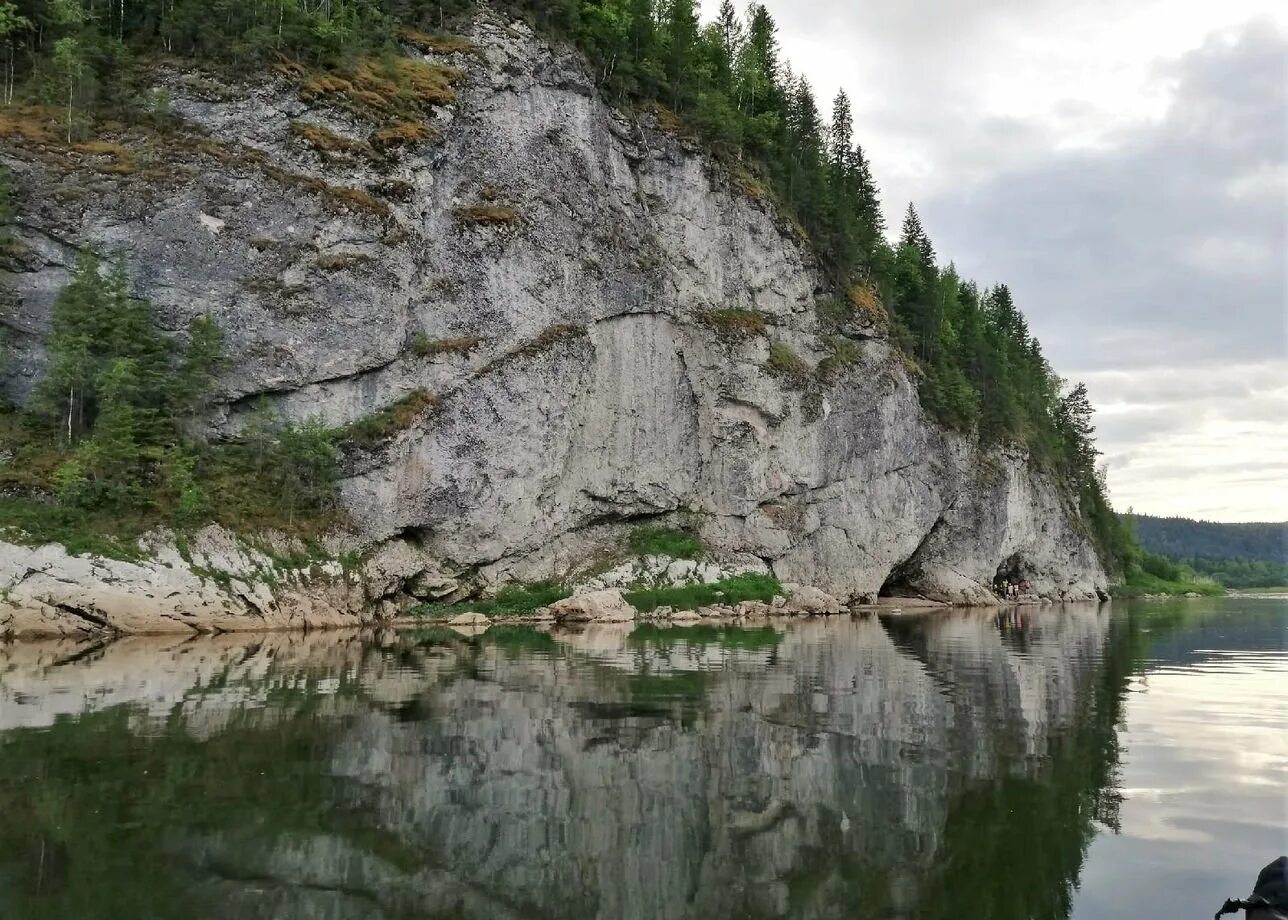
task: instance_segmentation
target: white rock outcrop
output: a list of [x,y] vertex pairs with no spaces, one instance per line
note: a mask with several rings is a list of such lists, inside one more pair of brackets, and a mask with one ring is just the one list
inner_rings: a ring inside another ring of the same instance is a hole
[[606,589],[577,595],[554,602],[549,608],[558,622],[570,622],[620,623],[635,621],[638,612],[623,596],[621,591],[616,589]]
[[789,592],[785,607],[787,613],[797,615],[830,615],[839,614],[845,611],[844,605],[834,597],[812,586],[785,584],[784,588]]
[[[366,128],[342,112],[306,105],[286,81],[206,99],[180,78],[166,82],[175,113],[214,145],[263,153],[276,172],[202,155],[158,194],[148,175],[92,176],[97,193],[72,205],[47,194],[71,167],[18,144],[0,154],[14,178],[22,269],[0,279],[0,317],[12,355],[0,372],[0,394],[24,404],[44,370],[51,307],[83,244],[124,251],[136,291],[176,333],[195,316],[210,314],[224,330],[234,362],[211,426],[231,432],[261,395],[288,417],[348,425],[421,388],[435,394],[435,407],[381,444],[345,455],[342,497],[362,548],[384,547],[377,596],[446,597],[466,574],[488,583],[573,576],[624,535],[633,520],[694,522],[707,546],[781,579],[814,586],[843,601],[897,589],[944,602],[996,603],[989,587],[1000,569],[1025,577],[1045,599],[1091,599],[1107,580],[1069,494],[1020,452],[987,449],[930,421],[896,352],[874,325],[848,328],[858,359],[842,373],[794,391],[765,371],[771,339],[816,365],[825,355],[826,336],[813,307],[828,287],[810,251],[766,201],[750,197],[715,164],[677,139],[605,104],[575,57],[551,48],[524,26],[484,12],[470,35],[485,53],[451,58],[465,73],[454,108],[435,119],[442,141],[405,152],[397,162],[335,164],[299,140],[290,124],[302,118],[360,138]],[[258,582],[228,592],[179,564],[134,566],[6,547],[0,549],[17,604],[38,603],[39,617],[80,627],[69,607],[128,627],[187,616],[166,604],[221,612],[221,623],[304,622],[332,619],[330,589],[305,609]],[[279,179],[285,172],[382,196],[388,217],[357,213]],[[729,342],[706,320],[711,310],[759,310],[771,334]],[[515,221],[483,226],[462,219],[461,210],[486,196],[515,209]],[[410,346],[417,339],[477,338],[472,351],[429,354]],[[338,270],[321,255],[365,255]],[[622,586],[601,575],[584,588]]]

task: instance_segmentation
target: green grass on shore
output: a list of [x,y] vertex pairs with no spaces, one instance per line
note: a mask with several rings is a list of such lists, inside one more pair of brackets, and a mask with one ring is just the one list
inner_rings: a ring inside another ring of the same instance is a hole
[[1112,595],[1116,597],[1129,598],[1147,595],[1173,595],[1182,596],[1188,593],[1196,593],[1203,596],[1219,596],[1225,593],[1224,587],[1213,581],[1206,579],[1184,580],[1170,580],[1161,578],[1137,568],[1129,572],[1126,579],[1111,589]]
[[722,580],[718,582],[671,587],[643,589],[624,593],[626,600],[640,611],[651,611],[659,607],[666,606],[681,610],[691,610],[716,604],[735,604],[745,601],[757,600],[767,603],[776,595],[784,593],[782,587],[777,578],[767,575],[747,573]]
[[477,612],[491,617],[528,615],[539,609],[571,595],[571,590],[555,582],[546,581],[527,584],[507,585],[499,590],[494,597],[452,604],[419,604],[410,611],[417,616],[448,617],[467,612]]

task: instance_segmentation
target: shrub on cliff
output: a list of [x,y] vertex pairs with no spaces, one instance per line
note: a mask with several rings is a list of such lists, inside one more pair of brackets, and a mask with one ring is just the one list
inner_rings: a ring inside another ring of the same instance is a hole
[[[46,511],[45,515],[24,513],[21,499],[9,499],[6,518],[30,537],[86,544],[82,534],[94,531],[127,535],[158,523],[197,525],[213,520],[239,527],[315,528],[326,523],[335,508],[337,465],[333,432],[318,422],[294,424],[281,420],[264,406],[253,414],[239,436],[223,444],[209,444],[193,435],[211,404],[218,379],[227,366],[222,332],[208,316],[192,320],[184,344],[160,334],[149,303],[131,295],[126,263],[119,258],[106,274],[99,255],[86,249],[56,302],[49,342],[48,373],[38,384],[32,412],[5,414],[3,428],[13,460],[0,468],[0,486]],[[57,511],[47,506],[50,495],[59,502]]]
[[653,527],[637,527],[630,533],[628,543],[631,552],[640,556],[652,555],[667,556],[676,559],[696,559],[705,553],[705,547],[698,537],[686,531],[673,529]]

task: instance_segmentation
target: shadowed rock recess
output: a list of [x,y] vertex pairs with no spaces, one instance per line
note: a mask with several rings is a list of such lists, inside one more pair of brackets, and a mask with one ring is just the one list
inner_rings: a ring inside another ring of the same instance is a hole
[[[767,371],[771,340],[816,365],[828,354],[814,304],[830,292],[807,244],[764,201],[751,197],[691,145],[603,103],[577,58],[547,45],[527,29],[484,13],[471,26],[480,53],[439,57],[465,71],[455,103],[432,119],[442,140],[403,152],[397,161],[329,160],[302,141],[295,120],[360,140],[368,130],[345,114],[307,104],[285,80],[202,97],[179,73],[165,79],[174,112],[224,155],[183,152],[195,169],[158,168],[127,175],[74,177],[91,191],[81,197],[49,194],[68,179],[39,158],[6,151],[21,216],[14,234],[27,251],[0,302],[11,354],[3,389],[22,404],[42,373],[52,304],[84,244],[125,252],[135,287],[171,331],[208,312],[225,332],[233,359],[214,428],[233,432],[263,394],[287,417],[350,424],[420,389],[435,396],[434,408],[378,446],[347,456],[341,498],[356,531],[344,545],[398,555],[397,540],[422,558],[376,592],[327,589],[323,598],[293,582],[292,614],[274,614],[280,591],[261,602],[225,585],[207,585],[221,616],[265,623],[357,621],[406,596],[406,580],[471,576],[488,583],[559,576],[619,535],[624,522],[683,516],[713,550],[757,555],[784,581],[817,586],[845,600],[890,591],[967,604],[993,602],[989,586],[1002,565],[1022,574],[1047,599],[1091,599],[1107,585],[1104,571],[1065,490],[1016,451],[980,448],[928,419],[902,362],[877,326],[849,329],[857,360],[803,388]],[[202,627],[179,576],[186,560],[113,571],[11,548],[0,568],[11,601],[39,611],[45,626],[104,615],[50,586],[75,583],[83,596],[125,592],[136,610],[156,606]],[[705,317],[726,308],[762,312],[769,333],[731,339]],[[381,195],[378,208],[337,207],[338,196],[301,191],[300,176]],[[414,347],[418,341],[474,340],[472,350]],[[32,572],[41,573],[41,590],[23,589]]]

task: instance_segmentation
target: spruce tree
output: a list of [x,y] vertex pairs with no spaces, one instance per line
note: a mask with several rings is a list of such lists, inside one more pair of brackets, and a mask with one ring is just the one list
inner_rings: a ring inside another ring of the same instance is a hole
[[687,101],[687,90],[694,62],[698,36],[698,21],[692,0],[670,0],[667,21],[667,32],[668,46],[666,58],[666,74],[671,93],[672,107],[677,111],[682,111]]
[[132,359],[120,358],[112,361],[105,370],[99,385],[101,405],[94,427],[93,436],[81,452],[94,480],[100,503],[128,507],[137,504],[142,496],[139,468],[142,458],[140,439],[143,427],[138,406],[143,400],[143,386],[138,377],[138,366]]
[[929,238],[924,229],[914,204],[909,203],[902,227],[900,242],[900,246],[912,246],[916,248],[921,257],[923,264],[927,267],[933,267],[935,263],[935,253]]
[[832,118],[829,133],[828,155],[835,175],[838,179],[848,182],[854,164],[852,158],[853,132],[853,123],[850,100],[843,89],[837,93],[833,103]]
[[223,332],[208,314],[193,319],[188,326],[188,343],[179,366],[175,386],[174,413],[181,417],[193,417],[206,410],[214,393],[215,382],[227,367],[229,363],[225,353]]
[[849,167],[848,171],[853,178],[857,208],[864,224],[864,231],[872,243],[884,235],[886,225],[880,203],[879,191],[861,146],[856,144],[850,157]]
[[48,342],[49,369],[37,392],[38,402],[50,416],[58,420],[68,443],[75,443],[87,430],[92,420],[99,373],[103,331],[97,320],[102,316],[100,262],[96,254],[88,248],[80,254],[71,279],[55,299],[51,332]]
[[745,31],[732,0],[722,0],[717,15],[715,23],[721,40],[724,56],[732,68],[732,62],[736,61],[745,40]]

